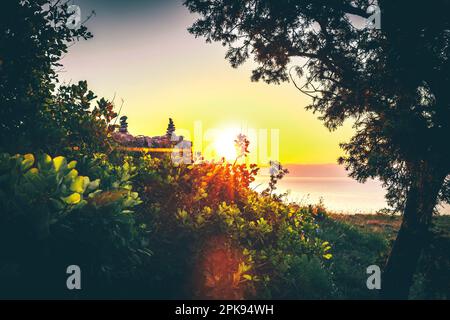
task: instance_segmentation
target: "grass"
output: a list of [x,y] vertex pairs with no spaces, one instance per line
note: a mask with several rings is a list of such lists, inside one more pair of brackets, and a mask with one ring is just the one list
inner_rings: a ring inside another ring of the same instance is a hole
[[[366,268],[373,264],[383,267],[389,254],[391,247],[401,223],[401,217],[389,215],[369,215],[357,214],[353,215],[331,214],[321,222],[322,237],[333,244],[333,259],[330,266],[335,287],[335,297],[341,299],[378,299],[378,291],[367,290],[366,283],[367,276]],[[450,248],[450,216],[438,216],[434,218],[430,242],[426,247],[418,265],[410,295],[410,299],[450,299],[450,262],[449,258]]]

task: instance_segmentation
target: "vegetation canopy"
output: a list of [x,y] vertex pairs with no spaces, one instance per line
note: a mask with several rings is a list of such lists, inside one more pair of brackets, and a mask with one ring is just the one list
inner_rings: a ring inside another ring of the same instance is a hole
[[[358,132],[349,143],[343,145],[348,155],[341,160],[359,181],[378,176],[389,188],[388,198],[393,206],[404,210],[403,224],[394,216],[376,216],[344,218],[330,214],[322,204],[304,205],[288,201],[286,194],[278,193],[278,183],[289,171],[279,163],[273,161],[267,188],[259,193],[253,189],[259,166],[238,161],[248,157],[250,142],[242,133],[230,141],[236,152],[226,152],[229,159],[191,164],[174,163],[167,153],[155,154],[143,152],[143,148],[120,148],[113,135],[129,138],[127,116],[121,115],[119,127],[113,101],[95,96],[85,80],[72,84],[60,84],[58,74],[61,59],[75,41],[93,37],[84,25],[74,29],[66,23],[69,17],[68,2],[43,0],[6,1],[0,12],[0,298],[78,298],[337,299],[375,299],[379,294],[366,288],[366,266],[383,264],[389,254],[394,234],[400,229],[385,270],[383,285],[384,298],[410,298],[448,298],[448,219],[430,220],[437,201],[448,201],[448,150],[444,140],[448,135],[448,20],[445,16],[448,1],[437,1],[435,6],[420,8],[421,19],[404,19],[406,9],[409,17],[419,17],[419,7],[401,7],[398,2],[378,1],[383,15],[382,30],[357,30],[347,21],[348,14],[367,17],[368,4],[364,1],[283,1],[186,0],[185,5],[200,17],[190,30],[193,34],[228,45],[227,59],[236,67],[252,56],[258,62],[252,78],[272,83],[294,80],[294,73],[307,79],[298,89],[312,97],[311,109],[319,113],[327,126],[332,130],[351,117]],[[65,287],[67,267],[75,263],[82,269],[82,290],[69,290]],[[171,147],[170,138],[177,138],[174,121],[170,117],[167,129],[159,139]],[[303,68],[289,67],[291,57],[305,58]]]
[[[449,65],[449,21],[446,13],[450,5],[448,1],[437,1],[432,5],[420,6],[400,1],[388,1],[312,0],[284,1],[258,0],[238,1],[188,0],[183,3],[192,12],[201,15],[188,31],[197,36],[205,37],[207,41],[218,41],[228,48],[226,57],[235,68],[252,57],[258,65],[252,74],[252,80],[278,83],[292,79],[301,92],[311,97],[312,103],[307,107],[317,113],[331,131],[350,118],[354,121],[356,133],[350,142],[341,144],[347,155],[338,160],[350,170],[350,175],[360,181],[375,177],[380,178],[388,188],[387,199],[394,209],[404,211],[404,222],[385,271],[383,291],[386,297],[397,298],[407,297],[413,274],[426,238],[433,211],[439,201],[449,202],[449,150],[446,146],[446,140],[450,133]],[[371,5],[377,5],[381,11],[381,29],[372,28],[358,29],[352,24],[352,18],[368,18]],[[292,66],[288,63],[294,58],[303,58],[302,66]],[[300,86],[297,76],[305,80]]]

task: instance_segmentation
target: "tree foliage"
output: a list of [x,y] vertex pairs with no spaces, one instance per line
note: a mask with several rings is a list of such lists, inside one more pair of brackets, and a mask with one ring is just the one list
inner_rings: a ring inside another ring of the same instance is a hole
[[70,28],[67,24],[70,15],[67,2],[40,0],[24,1],[7,1],[3,3],[0,17],[0,140],[2,148],[7,151],[17,151],[26,150],[29,145],[40,146],[42,135],[39,131],[41,125],[45,123],[44,106],[52,103],[53,94],[58,81],[58,69],[62,67],[59,60],[68,52],[68,47],[78,40],[91,38],[92,36],[83,25],[78,28]]
[[[450,7],[450,1],[440,0],[425,6],[390,0],[369,1],[331,0],[245,0],[186,0],[184,4],[200,17],[189,30],[196,36],[203,36],[208,41],[217,41],[228,47],[226,57],[234,68],[253,57],[257,65],[251,80],[275,83],[292,80],[297,88],[313,100],[307,108],[319,113],[326,126],[333,131],[347,119],[352,118],[356,132],[350,142],[341,145],[347,154],[338,161],[349,169],[351,176],[362,182],[369,178],[379,177],[388,190],[386,198],[395,211],[404,210],[404,221],[385,270],[383,295],[389,298],[407,298],[412,276],[426,240],[432,215],[438,201],[449,202],[448,194],[450,166],[450,152],[446,140],[450,133],[450,96],[448,88],[450,84],[449,39],[450,21],[446,14]],[[372,5],[379,6],[381,13],[381,29],[372,28],[358,29],[352,24],[351,18],[369,18]],[[292,58],[302,58],[301,66],[290,66]],[[305,84],[299,84],[299,78],[303,78]],[[291,74],[294,69],[297,79]]]
[[[272,84],[287,81],[296,74],[304,77],[304,84],[297,87],[313,98],[308,108],[319,113],[328,128],[334,129],[351,117],[357,132],[351,141],[342,145],[348,155],[339,160],[352,170],[352,176],[363,182],[370,177],[380,177],[389,187],[389,198],[397,210],[403,208],[405,203],[405,193],[418,171],[427,170],[441,183],[450,170],[448,160],[449,152],[445,140],[449,135],[449,96],[447,88],[449,84],[449,22],[445,13],[449,8],[449,1],[439,1],[429,6],[406,5],[402,2],[378,1],[382,11],[382,30],[370,29],[359,30],[352,25],[350,15],[367,18],[371,1],[348,1],[344,0],[324,1],[262,1],[256,0],[238,1],[186,0],[185,5],[200,17],[189,30],[193,35],[205,37],[207,41],[217,41],[228,47],[226,57],[233,67],[237,67],[252,57],[258,65],[251,76],[254,81],[262,80]],[[301,67],[290,64],[295,57],[304,58]],[[441,199],[446,200],[448,181],[446,187],[441,189]]]
[[175,125],[172,118],[169,118],[169,121],[166,132],[166,136],[170,139],[171,139],[173,134],[174,134],[176,129],[175,126]]
[[[275,195],[276,184],[287,172],[281,168],[272,174],[269,189],[260,194],[251,189],[258,166],[223,162],[176,166],[164,157],[160,159],[133,153],[133,157],[111,150],[110,134],[116,127],[110,123],[116,116],[111,102],[96,97],[83,80],[75,85],[58,85],[59,60],[75,40],[92,37],[84,26],[74,29],[67,27],[67,2],[33,1],[7,1],[0,14],[0,147],[9,152],[0,154],[0,281],[9,294],[21,297],[62,297],[71,294],[61,285],[65,279],[62,270],[75,262],[80,264],[89,285],[80,295],[87,297],[115,297],[128,290],[138,297],[281,298],[325,298],[346,296],[336,287],[344,272],[332,264],[335,250],[319,226],[325,215],[324,207],[307,207],[286,203],[283,195]],[[354,118],[358,134],[344,147],[348,156],[342,160],[359,180],[378,175],[390,187],[390,199],[401,207],[407,190],[409,207],[417,206],[424,219],[434,206],[438,192],[442,200],[448,199],[448,182],[441,184],[448,172],[447,149],[443,140],[448,131],[448,27],[444,12],[422,11],[428,23],[397,21],[395,13],[400,11],[398,4],[379,1],[387,15],[386,30],[359,32],[348,23],[347,14],[366,16],[367,2],[360,0],[278,1],[188,0],[185,5],[202,16],[190,31],[230,46],[227,57],[234,66],[241,64],[253,54],[258,64],[252,79],[278,83],[289,79],[289,60],[295,56],[306,58],[305,68],[296,68],[297,73],[304,73],[307,83],[299,89],[314,98],[310,108],[321,113],[327,126],[332,130],[350,116]],[[242,135],[235,141],[241,157],[248,153],[248,140]],[[358,261],[362,265],[380,259],[369,254]],[[408,219],[407,226],[419,229],[421,219]],[[172,135],[176,129],[170,118],[167,135]],[[350,263],[345,251],[340,260],[345,267]],[[412,72],[410,66],[417,61],[424,62]],[[383,246],[367,237],[367,245]],[[413,233],[406,233],[406,239],[417,241]],[[408,8],[410,14],[418,14],[417,8]],[[355,233],[347,233],[351,239],[360,237]],[[342,241],[340,230],[335,241]],[[30,153],[10,155],[23,150]],[[406,262],[415,262],[406,254]]]
[[57,154],[61,152],[68,156],[78,158],[84,155],[99,153],[111,153],[116,145],[110,134],[119,127],[113,124],[112,120],[118,115],[113,111],[114,107],[113,103],[103,98],[97,100],[95,94],[89,89],[86,81],[81,81],[77,84],[60,86],[50,101],[43,106],[41,116],[42,122],[39,128],[36,129],[38,136],[42,138],[35,147],[51,154]]

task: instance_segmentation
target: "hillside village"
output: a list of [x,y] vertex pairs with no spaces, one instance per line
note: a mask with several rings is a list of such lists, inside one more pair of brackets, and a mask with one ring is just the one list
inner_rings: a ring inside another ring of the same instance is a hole
[[119,130],[112,133],[112,138],[122,146],[128,148],[140,148],[157,149],[161,152],[171,152],[171,149],[182,144],[182,149],[192,149],[192,142],[184,139],[183,135],[178,137],[175,133],[175,126],[173,120],[169,117],[169,124],[165,135],[152,137],[143,135],[133,136],[128,130],[128,119],[125,115],[120,118],[120,125]]

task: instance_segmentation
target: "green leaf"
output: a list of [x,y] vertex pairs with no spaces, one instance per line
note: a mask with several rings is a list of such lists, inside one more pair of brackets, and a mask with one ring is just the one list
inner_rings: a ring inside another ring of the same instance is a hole
[[62,210],[64,207],[63,203],[60,200],[56,199],[50,198],[50,201],[57,210]]

